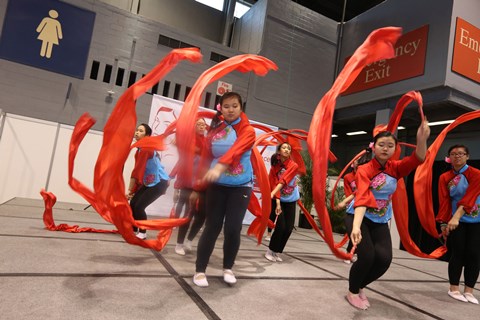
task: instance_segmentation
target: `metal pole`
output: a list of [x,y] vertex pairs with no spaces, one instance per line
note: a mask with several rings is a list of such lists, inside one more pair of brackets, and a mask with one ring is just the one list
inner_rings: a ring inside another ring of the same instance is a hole
[[335,61],[334,80],[333,78],[334,82],[338,75],[340,66],[340,56],[342,47],[343,35],[344,25],[345,21],[345,17],[347,2],[347,0],[344,0],[342,15],[339,31],[337,39],[337,48]]

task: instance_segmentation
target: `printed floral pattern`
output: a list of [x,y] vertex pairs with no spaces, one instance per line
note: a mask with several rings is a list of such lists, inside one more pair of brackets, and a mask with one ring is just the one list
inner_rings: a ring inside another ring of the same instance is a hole
[[234,167],[230,166],[226,172],[225,173],[226,176],[237,176],[243,173],[244,172],[244,168],[242,164],[240,162],[238,165]]
[[227,136],[231,129],[230,127],[227,127],[217,133],[213,136],[213,140],[217,140],[226,139]]
[[149,174],[144,177],[144,183],[147,185],[152,184],[155,180],[155,175],[153,174]]
[[456,175],[452,180],[450,180],[447,186],[449,191],[450,190],[452,189],[452,188],[457,186],[461,179],[460,175]]
[[379,215],[377,216],[382,217],[387,213],[391,200],[389,199],[387,200],[376,200],[377,206],[377,208],[371,208],[369,209],[370,213],[371,213],[375,215]]
[[295,188],[295,186],[291,186],[287,185],[288,186],[284,186],[281,190],[281,195],[287,196],[292,194]]
[[477,217],[479,214],[479,208],[477,203],[472,209],[471,211],[466,213],[466,215],[468,215],[472,217]]
[[379,174],[373,178],[370,187],[376,190],[380,190],[385,185],[386,181],[386,175],[383,173],[381,173]]
[[353,180],[350,184],[351,190],[354,191],[356,190],[356,182],[354,181]]

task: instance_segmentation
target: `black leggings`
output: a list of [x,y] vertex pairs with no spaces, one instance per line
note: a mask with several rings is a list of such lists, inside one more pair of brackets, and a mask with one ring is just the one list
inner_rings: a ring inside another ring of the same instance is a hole
[[189,198],[193,190],[188,188],[183,188],[181,189],[180,190],[179,197],[178,201],[176,205],[175,216],[175,218],[179,218],[185,206],[184,214],[183,217],[186,217],[189,213],[190,209],[190,205]]
[[[293,230],[294,226],[295,216],[296,202],[281,202],[282,213],[278,216],[276,225],[272,236],[269,245],[269,249],[277,253],[282,253],[291,234]],[[276,201],[275,198],[272,202],[272,212],[275,214]]]
[[[383,224],[375,223],[364,216],[361,226],[361,231],[362,239],[356,250],[358,259],[352,266],[350,270],[349,281],[349,291],[354,294],[358,294],[359,290],[381,277],[388,269],[392,260],[392,245],[390,231],[387,223]],[[353,223],[354,215],[347,214],[345,218],[345,222],[349,236],[353,227]]]
[[480,223],[466,223],[460,222],[458,228],[450,232],[447,241],[447,245],[452,254],[449,261],[448,268],[448,272],[450,285],[458,286],[463,268],[464,270],[464,278],[466,287],[474,288],[479,275],[480,255]]
[[[193,218],[193,223],[190,229],[187,239],[191,242],[193,240],[203,225],[205,220],[205,193],[200,191],[198,201],[197,208],[193,208],[188,212],[186,211],[184,216],[188,215],[190,219],[188,222],[180,226],[177,238],[177,244],[183,244],[186,235]],[[189,195],[191,193],[191,189],[190,191]]]
[[[161,180],[159,183],[152,187],[142,186],[134,195],[130,202],[130,205],[132,210],[133,218],[136,220],[147,220],[147,215],[145,209],[158,198],[165,193],[168,187],[168,180]],[[141,233],[146,231],[141,229]],[[135,226],[134,228],[135,232],[136,230]]]
[[240,236],[242,228],[242,224],[251,195],[252,187],[229,187],[216,184],[211,184],[206,191],[206,216],[205,227],[198,244],[196,266],[196,272],[205,272],[211,255],[214,249],[216,241],[222,229],[222,225],[224,225],[223,264],[223,269],[232,269],[240,246]]

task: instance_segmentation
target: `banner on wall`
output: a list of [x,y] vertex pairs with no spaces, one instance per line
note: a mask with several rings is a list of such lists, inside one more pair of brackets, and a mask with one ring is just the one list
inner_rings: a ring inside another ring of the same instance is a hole
[[[425,67],[427,45],[428,41],[428,34],[429,26],[425,25],[421,27],[404,34],[400,37],[394,47],[395,53],[395,57],[391,59],[385,59],[374,62],[368,65],[364,68],[356,79],[342,95],[346,95],[411,78],[423,75]],[[344,62],[346,63],[349,58]]]
[[[153,95],[149,119],[149,124],[152,129],[152,136],[161,135],[169,125],[179,117],[184,102],[158,95]],[[146,210],[147,214],[157,216],[168,217],[173,206],[173,201],[174,187],[175,180],[172,180],[166,194],[162,196],[150,205]],[[165,143],[167,148],[159,153],[163,165],[168,173],[173,169],[178,160],[178,153],[175,144],[175,135],[171,135],[165,139]],[[263,159],[268,172],[270,168],[270,156],[275,153],[276,146],[268,146],[263,153]],[[250,224],[255,217],[248,211],[243,222],[243,224]],[[274,131],[278,131],[278,127],[262,123],[256,122],[251,120],[251,123],[257,123],[270,128]],[[215,110],[199,107],[203,111],[207,111],[215,113]],[[256,129],[257,136],[263,134],[263,131]],[[257,198],[261,199],[261,194],[256,192]],[[254,186],[254,191],[259,189]],[[209,123],[210,119],[205,119]]]
[[460,74],[480,84],[480,29],[477,27],[458,17],[457,16],[455,35],[452,64],[452,71]]

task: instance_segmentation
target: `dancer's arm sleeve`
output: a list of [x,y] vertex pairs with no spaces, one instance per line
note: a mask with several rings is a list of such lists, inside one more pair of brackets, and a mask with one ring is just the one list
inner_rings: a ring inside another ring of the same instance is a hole
[[232,146],[224,155],[219,158],[219,163],[231,166],[235,166],[240,160],[243,154],[249,150],[251,150],[255,141],[256,134],[254,129],[251,125],[247,124],[240,128],[239,133],[236,140]]
[[450,195],[447,187],[448,183],[446,174],[442,174],[439,179],[438,185],[439,207],[439,211],[436,217],[436,221],[442,223],[446,223],[451,219],[452,215],[452,211]]
[[412,172],[415,169],[422,163],[422,161],[418,159],[415,153],[411,155],[406,157],[401,160],[396,162],[397,164],[396,172],[397,176],[398,179],[406,176]]
[[354,207],[364,206],[371,208],[377,208],[377,204],[374,196],[370,189],[370,184],[371,180],[365,166],[363,166],[358,169],[355,178],[357,189],[355,194],[355,198]]

